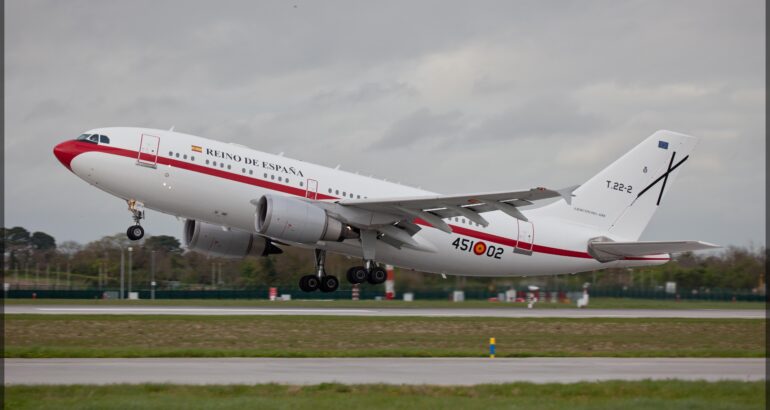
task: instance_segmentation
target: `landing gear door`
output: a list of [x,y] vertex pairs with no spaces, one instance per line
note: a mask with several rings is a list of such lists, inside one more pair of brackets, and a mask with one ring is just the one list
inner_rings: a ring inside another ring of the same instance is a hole
[[317,199],[318,183],[316,180],[311,179],[307,179],[306,184],[306,198],[312,199],[315,200]]
[[517,220],[518,224],[518,239],[516,248],[514,250],[515,253],[530,255],[532,254],[534,239],[534,227],[532,223],[527,221]]
[[159,145],[159,137],[146,134],[142,134],[140,144],[139,152],[136,164],[155,168],[157,165],[157,161]]

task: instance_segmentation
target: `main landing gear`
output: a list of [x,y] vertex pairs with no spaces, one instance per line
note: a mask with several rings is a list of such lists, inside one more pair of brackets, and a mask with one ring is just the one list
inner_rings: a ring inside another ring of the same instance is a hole
[[[325,269],[325,259],[326,251],[318,249],[315,250],[316,262],[316,274],[303,276],[299,282],[300,289],[305,292],[311,292],[318,290],[326,293],[336,291],[339,286],[339,281],[336,276],[326,274]],[[346,276],[348,281],[352,284],[360,284],[366,282],[375,285],[384,283],[387,278],[387,273],[385,269],[379,266],[372,260],[367,260],[364,266],[355,266],[348,269]]]
[[375,285],[384,283],[387,278],[387,273],[385,269],[375,264],[373,260],[366,261],[366,266],[355,266],[348,269],[346,276],[348,281],[352,284],[359,284],[366,282]]
[[303,276],[299,282],[300,289],[305,292],[312,292],[316,290],[320,290],[325,293],[337,291],[339,285],[339,281],[335,276],[326,274],[325,269],[325,260],[326,250],[315,249],[316,267],[316,274]]
[[138,203],[135,199],[131,199],[127,201],[129,210],[132,214],[132,218],[135,224],[127,229],[127,236],[130,240],[135,241],[141,239],[144,235],[144,230],[140,223],[141,219],[144,219],[144,211],[137,208]]

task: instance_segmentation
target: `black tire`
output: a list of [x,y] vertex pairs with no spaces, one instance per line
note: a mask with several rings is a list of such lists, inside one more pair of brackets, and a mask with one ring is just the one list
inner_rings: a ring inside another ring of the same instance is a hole
[[318,289],[320,285],[319,279],[314,275],[307,275],[300,278],[299,285],[300,289],[304,292],[312,292]]
[[127,236],[130,240],[134,241],[139,240],[144,236],[144,229],[139,225],[133,225],[135,226],[130,226],[127,230]]
[[371,284],[375,285],[384,283],[387,278],[387,272],[384,268],[378,267],[373,267],[369,272],[367,276],[367,281]]
[[327,276],[322,277],[320,281],[320,290],[326,293],[333,292],[337,290],[339,286],[339,280],[335,276],[329,275],[325,275]]
[[355,266],[350,268],[347,272],[346,277],[349,283],[354,284],[360,284],[367,281],[367,273],[366,269],[362,266]]

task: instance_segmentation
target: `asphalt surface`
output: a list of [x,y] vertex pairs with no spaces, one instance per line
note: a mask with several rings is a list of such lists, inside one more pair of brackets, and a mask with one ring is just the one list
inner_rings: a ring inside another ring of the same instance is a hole
[[762,309],[690,309],[686,310],[646,309],[552,309],[492,308],[475,309],[455,308],[416,308],[412,309],[394,308],[302,308],[258,307],[211,307],[189,306],[117,306],[101,307],[77,305],[5,305],[5,314],[113,314],[164,315],[313,315],[336,316],[378,316],[383,317],[406,316],[435,317],[487,317],[582,318],[713,318],[736,319],[766,319],[766,312]]
[[752,381],[765,380],[765,359],[643,358],[495,358],[304,358],[147,358],[141,359],[4,359],[6,384],[102,384],[125,383],[226,384],[280,383],[285,384],[315,384],[329,382],[352,384],[367,384],[372,383],[403,384],[467,385],[524,381],[538,383],[616,380],[669,379],[700,380],[729,380]]

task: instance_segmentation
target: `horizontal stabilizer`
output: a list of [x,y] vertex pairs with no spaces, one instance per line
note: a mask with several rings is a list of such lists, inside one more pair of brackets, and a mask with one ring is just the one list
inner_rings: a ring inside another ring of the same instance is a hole
[[596,259],[602,262],[607,262],[615,260],[623,259],[627,257],[641,257],[655,255],[677,253],[700,250],[720,248],[720,246],[705,242],[699,241],[657,241],[635,242],[615,242],[609,241],[605,238],[598,238],[588,242],[588,253]]

